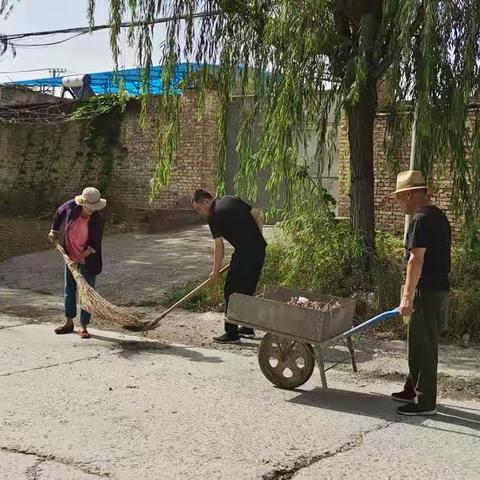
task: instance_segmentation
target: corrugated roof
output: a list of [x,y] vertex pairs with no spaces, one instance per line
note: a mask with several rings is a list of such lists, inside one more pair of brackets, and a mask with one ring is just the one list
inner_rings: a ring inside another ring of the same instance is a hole
[[[92,73],[88,73],[91,78],[91,87],[96,94],[117,93],[119,90],[120,81],[124,83],[124,87],[127,92],[132,95],[138,95],[142,93],[142,69],[136,68],[121,70],[116,73],[112,71]],[[184,64],[178,64],[171,87],[172,91],[176,93],[181,93],[180,85],[188,72],[199,70],[204,65],[182,63]],[[62,87],[62,81],[64,77],[46,78],[25,80],[12,82],[15,85],[22,85],[34,87]],[[164,89],[162,78],[162,66],[151,67],[149,82],[149,90],[151,94],[159,94],[163,93]]]

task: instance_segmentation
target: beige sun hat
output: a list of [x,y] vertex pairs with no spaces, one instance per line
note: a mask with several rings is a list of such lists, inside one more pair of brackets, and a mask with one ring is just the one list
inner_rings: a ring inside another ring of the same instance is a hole
[[106,199],[101,198],[100,192],[97,188],[93,187],[88,187],[83,190],[82,194],[75,197],[75,201],[78,205],[85,206],[93,210],[99,210],[104,209],[107,203]]
[[398,193],[414,190],[421,189],[426,189],[427,187],[424,177],[421,171],[411,170],[401,172],[397,175],[396,190],[392,193],[387,195],[388,198],[395,195]]

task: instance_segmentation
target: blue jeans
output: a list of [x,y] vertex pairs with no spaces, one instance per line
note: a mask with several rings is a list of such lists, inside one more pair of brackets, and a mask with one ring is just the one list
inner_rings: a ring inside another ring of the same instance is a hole
[[[64,292],[65,310],[65,316],[72,319],[76,317],[77,313],[77,285],[73,276],[67,266],[65,266],[65,288]],[[94,287],[96,278],[96,276],[89,273],[84,265],[82,265],[80,270],[83,277],[84,277],[88,284]],[[90,323],[91,315],[90,313],[81,309],[80,320],[82,326],[86,326]]]

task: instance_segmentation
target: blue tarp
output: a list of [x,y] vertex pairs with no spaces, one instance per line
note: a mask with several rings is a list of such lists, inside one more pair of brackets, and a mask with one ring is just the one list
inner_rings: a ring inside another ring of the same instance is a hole
[[[115,93],[119,91],[119,81],[124,82],[124,87],[128,94],[135,95],[139,95],[142,91],[142,70],[138,68],[130,69],[121,70],[116,74],[112,71],[93,73],[89,73],[91,80],[91,88],[96,94]],[[49,78],[35,79],[11,82],[14,84],[36,87],[62,87],[63,77]],[[188,71],[194,71],[200,69],[202,65],[188,64],[178,64],[171,89],[176,93],[181,93],[179,86]],[[162,66],[151,67],[149,85],[151,94],[159,94],[163,93],[164,87],[162,80]]]

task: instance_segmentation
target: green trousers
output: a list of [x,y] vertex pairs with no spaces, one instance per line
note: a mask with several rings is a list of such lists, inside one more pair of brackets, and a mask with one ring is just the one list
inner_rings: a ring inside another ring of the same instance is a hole
[[436,290],[418,289],[415,294],[414,301],[414,312],[408,322],[408,352],[409,376],[405,385],[405,390],[416,394],[417,403],[421,407],[429,410],[436,407],[437,388],[438,340],[440,332],[445,329],[448,320],[449,298],[449,292],[445,290]]

